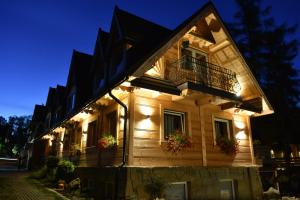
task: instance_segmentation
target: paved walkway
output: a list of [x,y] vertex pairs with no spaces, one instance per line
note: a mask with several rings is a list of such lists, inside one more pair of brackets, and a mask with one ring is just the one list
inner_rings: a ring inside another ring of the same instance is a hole
[[27,172],[0,172],[0,200],[62,200],[62,198],[50,191],[45,188],[36,181],[26,178],[30,174]]

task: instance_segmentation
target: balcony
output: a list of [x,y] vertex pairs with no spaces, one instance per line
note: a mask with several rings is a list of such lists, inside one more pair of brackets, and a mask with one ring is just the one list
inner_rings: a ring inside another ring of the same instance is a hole
[[236,77],[236,73],[228,69],[206,62],[195,58],[191,56],[183,56],[182,58],[167,66],[166,73],[166,79],[171,81],[177,86],[189,82],[206,87],[207,88],[211,88],[216,90],[220,90],[224,92],[237,95],[241,89],[240,85]]

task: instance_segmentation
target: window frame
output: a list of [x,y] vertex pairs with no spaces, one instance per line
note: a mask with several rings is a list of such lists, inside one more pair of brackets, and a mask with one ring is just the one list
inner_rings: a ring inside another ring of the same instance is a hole
[[[238,189],[236,185],[237,184],[237,180],[233,179],[221,179],[219,180],[220,184],[222,182],[231,182],[231,185],[232,191],[231,191],[233,196],[233,200],[236,200],[238,195],[237,194],[237,189]],[[221,194],[221,189],[220,191],[220,196]],[[221,199],[221,196],[220,197]]]
[[187,120],[186,122],[187,117],[187,113],[182,111],[177,111],[169,109],[164,109],[163,112],[163,124],[164,122],[163,131],[163,139],[166,140],[167,140],[169,135],[172,135],[170,134],[166,135],[165,128],[165,114],[173,115],[176,116],[180,116],[181,120],[180,120],[182,124],[181,125],[181,129],[183,130],[181,130],[184,135],[187,135]]
[[[106,116],[107,132],[109,132],[109,134],[115,137],[116,138],[117,138],[118,132],[118,117],[119,115],[117,109],[115,110],[113,110],[107,113],[106,112],[105,118]],[[115,120],[115,125],[114,130],[115,128],[115,133],[111,133],[111,131],[113,127],[111,127],[111,122],[110,120],[112,119]],[[114,116],[114,119],[113,118]]]
[[[209,54],[206,52],[200,49],[195,48],[193,47],[189,47],[185,48],[181,47],[180,52],[180,58],[182,59],[184,55],[183,54],[183,50],[187,50],[191,52],[191,57],[196,59],[196,55],[197,53],[205,57],[205,62],[207,63],[209,60]],[[187,70],[194,71],[194,67],[192,62],[191,69],[183,68],[185,67],[180,66],[181,69]]]
[[224,122],[226,122],[227,126],[227,138],[230,140],[233,136],[234,138],[235,132],[235,130],[233,124],[233,119],[232,117],[228,117],[216,115],[212,115],[212,121],[213,131],[214,145],[217,145],[217,138],[215,125],[215,121]]
[[180,184],[184,185],[185,192],[185,196],[184,194],[185,197],[185,200],[188,200],[189,195],[188,191],[189,193],[188,188],[188,182],[186,181],[183,181],[179,182],[170,182],[166,185],[180,185]]
[[[86,148],[93,147],[97,145],[98,134],[97,133],[97,120],[93,120],[88,123],[88,129],[86,135],[87,133],[86,140],[86,145],[85,143]],[[93,130],[90,129],[92,128]]]

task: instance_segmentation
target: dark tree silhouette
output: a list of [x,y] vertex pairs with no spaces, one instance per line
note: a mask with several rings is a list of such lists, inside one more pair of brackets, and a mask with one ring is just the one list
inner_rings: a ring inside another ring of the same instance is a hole
[[239,48],[245,57],[246,61],[251,68],[275,110],[275,114],[253,119],[252,124],[254,137],[259,139],[266,143],[272,143],[277,141],[281,141],[283,145],[297,142],[300,143],[300,140],[295,141],[295,138],[300,137],[296,134],[295,125],[297,122],[294,118],[299,111],[297,104],[299,101],[299,81],[297,72],[293,65],[293,61],[298,52],[298,48],[299,42],[295,39],[290,39],[296,31],[296,26],[289,26],[285,24],[277,25],[273,17],[270,16],[271,7],[261,8],[261,0],[236,0],[239,10],[235,15],[235,22],[229,24],[233,36],[237,42]]
[[18,151],[19,150],[24,146],[27,141],[29,134],[28,129],[31,118],[31,116],[13,116],[9,117],[8,122],[4,117],[0,116],[0,146],[1,144],[0,150],[0,154],[3,156],[14,156],[12,149],[13,150],[14,149]]

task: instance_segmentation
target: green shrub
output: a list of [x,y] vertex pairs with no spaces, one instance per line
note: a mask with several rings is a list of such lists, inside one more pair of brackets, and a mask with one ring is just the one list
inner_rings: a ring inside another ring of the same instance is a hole
[[57,167],[59,162],[59,158],[58,158],[54,156],[48,156],[47,160],[46,161],[46,165],[48,169],[53,169]]
[[32,173],[30,177],[36,179],[42,179],[46,177],[47,176],[47,172],[48,172],[47,166],[43,166],[42,168],[37,171]]
[[61,160],[58,164],[56,171],[56,180],[65,180],[67,182],[71,181],[74,177],[74,172],[75,166],[72,162],[65,160]]

